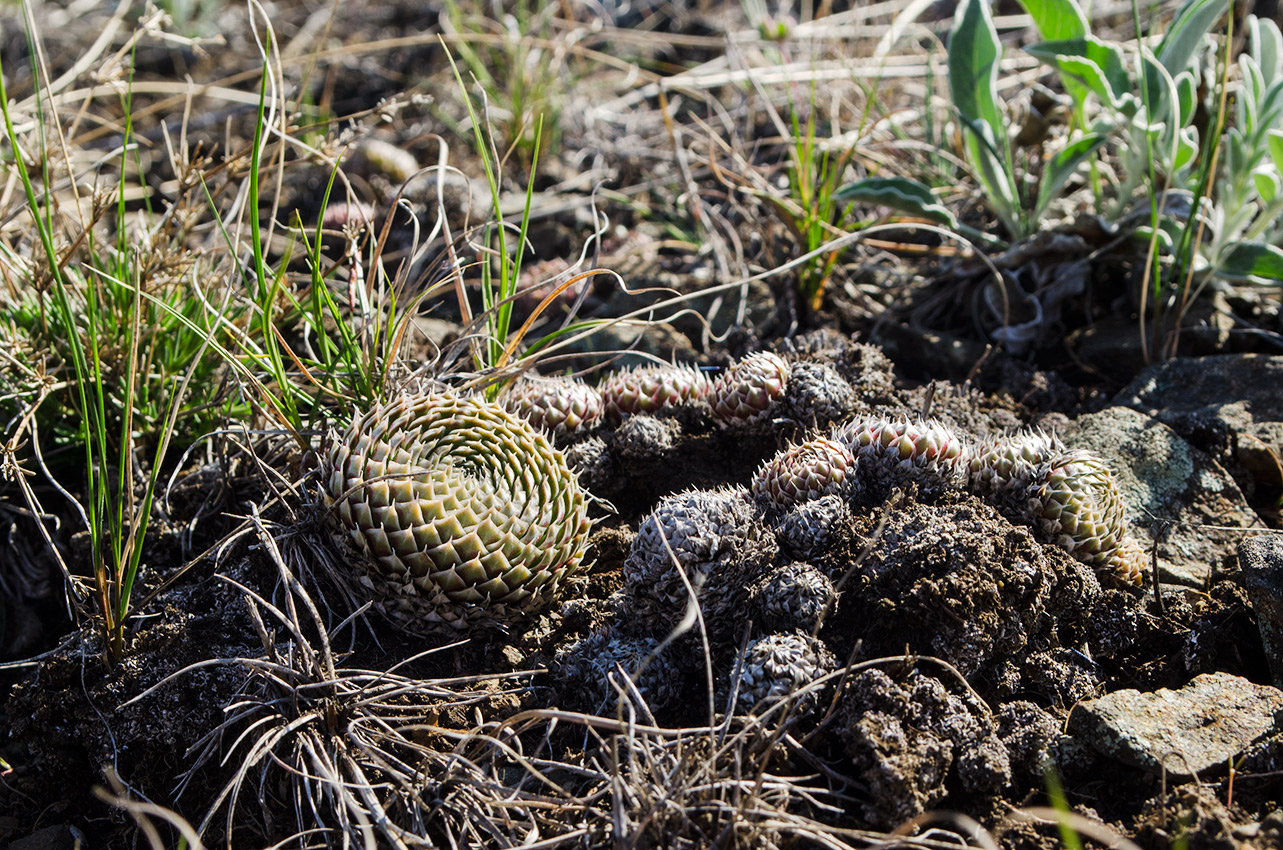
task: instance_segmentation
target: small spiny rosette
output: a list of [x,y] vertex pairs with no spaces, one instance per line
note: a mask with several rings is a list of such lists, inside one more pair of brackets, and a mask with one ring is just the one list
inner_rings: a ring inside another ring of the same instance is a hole
[[613,421],[618,422],[633,414],[654,412],[663,408],[703,402],[709,392],[709,381],[698,368],[673,365],[652,365],[612,372],[603,379],[598,388],[604,403],[605,412]]
[[789,364],[776,354],[764,351],[753,354],[727,368],[712,386],[709,399],[715,417],[723,423],[755,421],[765,417],[772,406],[784,393],[791,371]]
[[1051,460],[1046,477],[1037,487],[1034,494],[1043,531],[1077,559],[1109,573],[1121,581],[1140,585],[1144,574],[1145,556],[1140,546],[1128,538],[1125,510],[1111,470],[1103,457],[1086,450],[1072,450],[1061,454]]
[[770,635],[750,642],[745,649],[736,674],[732,674],[730,685],[738,690],[737,705],[740,711],[761,713],[780,700],[791,699],[796,710],[805,713],[819,706],[819,689],[812,689],[801,695],[797,694],[813,682],[837,668],[836,659],[820,640],[800,633],[793,632]]
[[775,509],[785,510],[800,503],[820,498],[826,495],[843,493],[854,471],[855,459],[846,445],[821,437],[788,447],[766,463],[756,473],[752,482],[752,491],[758,498],[767,500]]
[[914,476],[923,473],[931,474],[951,483],[961,483],[967,475],[970,451],[966,444],[946,426],[934,420],[895,420],[875,418],[858,418],[834,429],[832,440],[846,446],[857,458],[864,459],[875,472],[904,472]]
[[423,631],[434,631],[439,623],[458,629],[485,622],[501,622],[534,610],[552,600],[564,578],[580,568],[590,529],[584,493],[560,453],[527,423],[486,400],[441,391],[403,396],[358,415],[325,457],[325,497],[349,537],[378,567],[366,574],[378,595],[395,598],[397,608],[418,610]]
[[507,410],[520,416],[534,426],[559,435],[577,434],[588,430],[600,423],[604,410],[603,400],[596,388],[574,379],[533,376],[524,376],[504,393],[501,400]]
[[983,494],[1024,491],[1045,478],[1051,460],[1065,451],[1065,446],[1055,437],[1040,430],[988,438],[976,448],[969,461],[969,467],[971,488],[978,493]]

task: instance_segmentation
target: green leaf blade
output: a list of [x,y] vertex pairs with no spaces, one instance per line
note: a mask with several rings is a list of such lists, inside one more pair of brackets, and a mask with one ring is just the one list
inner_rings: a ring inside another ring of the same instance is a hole
[[1244,280],[1254,279],[1283,284],[1283,249],[1266,243],[1245,241],[1237,244],[1222,261],[1216,270],[1219,275],[1226,278]]
[[844,186],[835,193],[835,199],[841,202],[858,202],[885,206],[907,214],[917,216],[953,228],[957,223],[953,214],[936,200],[927,186],[911,179],[900,177],[869,177]]
[[1021,4],[1032,18],[1041,36],[1047,40],[1079,38],[1089,34],[1089,23],[1081,7],[1073,0],[1020,0]]

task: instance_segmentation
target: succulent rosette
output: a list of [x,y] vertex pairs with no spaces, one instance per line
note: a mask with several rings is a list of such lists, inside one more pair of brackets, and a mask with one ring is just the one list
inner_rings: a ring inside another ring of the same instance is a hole
[[1139,585],[1142,581],[1146,562],[1145,552],[1138,543],[1128,537],[1125,510],[1111,470],[1103,458],[1093,452],[1080,450],[1061,453],[1051,461],[1048,472],[1034,492],[1041,528],[1077,559],[1110,573],[1119,580]]
[[950,482],[958,482],[966,477],[969,451],[962,439],[941,423],[931,420],[896,420],[881,418],[859,418],[838,427],[833,432],[833,440],[844,445],[857,457],[868,461],[867,466],[877,473],[907,473],[912,476],[928,473]]
[[975,450],[969,460],[969,469],[972,489],[984,493],[1021,490],[1035,484],[1047,475],[1049,462],[1057,455],[1065,451],[1063,444],[1055,437],[1042,431],[1031,431],[987,439]]
[[794,699],[796,708],[804,712],[814,709],[819,703],[819,693],[814,689],[798,697],[798,692],[837,667],[836,659],[820,640],[800,633],[772,634],[751,642],[746,647],[737,670],[731,678],[731,685],[737,692],[737,704],[743,710],[760,713],[782,699]]
[[616,423],[629,416],[640,413],[653,413],[663,408],[703,402],[709,391],[709,381],[698,368],[673,365],[649,365],[630,369],[618,370],[607,375],[601,382],[598,389],[603,400],[606,414]]
[[1141,584],[1147,559],[1144,550],[1128,534],[1125,509],[1107,460],[1092,451],[1067,449],[1057,437],[1038,430],[990,439],[980,446],[969,460],[971,488],[1007,509],[1023,513],[1020,518],[1035,525],[1076,558],[1127,583]]
[[787,509],[800,503],[843,492],[854,472],[855,458],[844,444],[821,437],[791,446],[762,465],[752,480],[752,490],[755,496],[764,499],[777,509]]
[[757,421],[764,418],[775,403],[784,393],[791,371],[789,364],[776,354],[764,351],[752,354],[727,368],[713,385],[709,395],[709,401],[715,417],[724,423]]
[[325,498],[350,540],[369,557],[369,568],[357,566],[362,584],[374,590],[388,612],[417,630],[429,632],[504,621],[536,609],[553,599],[565,578],[580,568],[590,528],[584,493],[559,452],[529,424],[492,402],[445,392],[406,395],[360,413],[324,456]]
[[603,400],[597,389],[575,379],[534,376],[523,376],[505,392],[501,399],[506,409],[520,416],[535,426],[558,435],[576,434],[589,430],[601,421],[604,410]]

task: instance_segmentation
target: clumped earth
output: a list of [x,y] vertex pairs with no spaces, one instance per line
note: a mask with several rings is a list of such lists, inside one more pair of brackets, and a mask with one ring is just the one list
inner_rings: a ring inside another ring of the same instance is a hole
[[[614,51],[647,77],[721,68],[726,55],[758,57],[769,41],[743,46],[744,12],[643,3],[569,17],[580,42],[548,24],[524,59],[553,80],[560,123],[539,163],[523,321],[547,297],[552,317],[615,318],[639,309],[646,327],[612,324],[534,367],[547,375],[677,361],[715,378],[767,351],[788,373],[754,418],[732,416],[698,396],[550,435],[592,498],[593,530],[584,569],[537,615],[459,633],[420,632],[352,579],[356,553],[323,506],[320,433],[306,451],[280,435],[231,427],[178,461],[148,539],[126,654],[110,668],[94,624],[68,619],[59,571],[7,483],[1,655],[17,662],[1,670],[0,844],[25,848],[132,846],[158,829],[155,846],[175,846],[186,822],[209,844],[319,846],[354,840],[398,846],[864,847],[895,831],[904,844],[951,847],[985,834],[1007,848],[1061,847],[1053,802],[1086,839],[1127,838],[1142,847],[1263,848],[1283,843],[1283,692],[1264,640],[1274,585],[1244,576],[1239,544],[1258,537],[1253,571],[1283,571],[1278,504],[1283,491],[1283,329],[1277,292],[1237,291],[1231,300],[1254,334],[1187,334],[1177,357],[1148,365],[1127,302],[1136,258],[1108,257],[1092,302],[1065,311],[1087,329],[1123,313],[1107,352],[1051,344],[1014,356],[966,314],[965,282],[980,273],[918,236],[849,248],[834,262],[818,310],[799,294],[797,269],[756,278],[808,250],[775,196],[790,154],[763,110],[801,104],[694,75],[661,105],[653,91],[590,88],[591,51]],[[441,43],[495,46],[506,30],[483,14],[457,19],[431,3],[324,9],[283,2],[271,15],[288,57],[334,45],[308,77],[293,63],[286,74],[333,114],[311,142],[329,152],[351,145],[344,169],[355,196],[324,211],[334,237],[323,249],[350,276],[344,225],[365,215],[383,227],[384,262],[405,261],[420,287],[437,275],[444,236],[427,252],[415,241],[446,219],[458,236],[488,214],[483,171]],[[968,445],[1036,427],[1107,458],[1134,538],[1149,557],[1141,587],[1074,557],[1015,504],[976,494],[963,478],[892,470],[853,456],[841,485],[773,502],[754,481],[778,453],[854,420],[916,421],[927,416]],[[227,36],[224,44],[151,34],[135,52],[138,106],[159,101],[157,80],[229,80],[254,52],[244,9],[201,4],[184,33]],[[458,388],[476,375],[439,354],[475,332],[454,301],[422,303],[402,377]],[[189,151],[240,170],[255,114],[204,97],[186,124]],[[290,151],[275,220],[317,223],[329,171],[324,159]],[[78,18],[59,8],[42,33],[56,78],[101,31],[101,10]],[[69,507],[53,537],[75,575],[90,576],[89,552]],[[162,202],[177,175],[158,154],[153,171],[130,176]],[[850,122],[863,94],[834,84],[833,135]],[[623,283],[601,276],[554,296],[555,285],[590,265],[616,270]],[[414,173],[435,161],[443,141],[456,169],[439,180]],[[149,147],[171,114],[137,117]],[[28,47],[5,25],[6,68]],[[887,82],[887,102],[913,102],[916,89]],[[1050,248],[1002,260],[1047,263]],[[527,149],[517,144],[508,166],[520,175]],[[47,505],[58,499],[46,480],[32,478]]]

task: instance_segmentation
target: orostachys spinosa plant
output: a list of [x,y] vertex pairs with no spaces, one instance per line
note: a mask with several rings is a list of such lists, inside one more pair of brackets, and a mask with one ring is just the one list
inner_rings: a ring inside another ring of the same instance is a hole
[[969,450],[965,441],[944,425],[934,420],[871,418],[854,419],[836,428],[831,436],[834,441],[847,447],[853,455],[863,460],[864,471],[879,477],[896,473],[914,475],[926,474],[937,476],[946,481],[958,483],[966,479]]
[[603,416],[604,408],[602,396],[597,389],[575,379],[527,375],[520,378],[504,392],[500,400],[508,410],[519,415],[535,426],[559,436],[579,433],[589,430],[598,424]]
[[1142,547],[1129,536],[1124,505],[1108,461],[1093,451],[1067,448],[1058,438],[1038,430],[989,439],[973,451],[969,460],[971,486],[977,492],[997,501],[1009,510],[1014,508],[1079,560],[1130,584],[1141,584],[1147,560]]
[[728,367],[713,384],[709,394],[709,401],[715,417],[723,423],[752,422],[764,418],[778,399],[783,396],[792,368],[783,358],[771,352],[762,351],[751,354]]
[[356,415],[347,430],[335,440],[323,460],[324,498],[353,543],[368,556],[368,565],[356,566],[359,582],[373,592],[383,611],[415,631],[428,632],[505,622],[549,604],[566,578],[581,566],[590,529],[584,492],[560,453],[536,429],[495,402],[445,391],[402,395]]
[[642,413],[652,413],[668,407],[702,403],[709,392],[710,384],[704,373],[694,367],[664,364],[657,364],[613,371],[601,381],[598,388],[604,403],[606,414],[616,423],[631,415]]
[[787,447],[760,467],[752,480],[752,493],[778,510],[786,510],[798,504],[835,493],[845,493],[855,473],[855,458],[847,447],[830,439],[820,437]]

